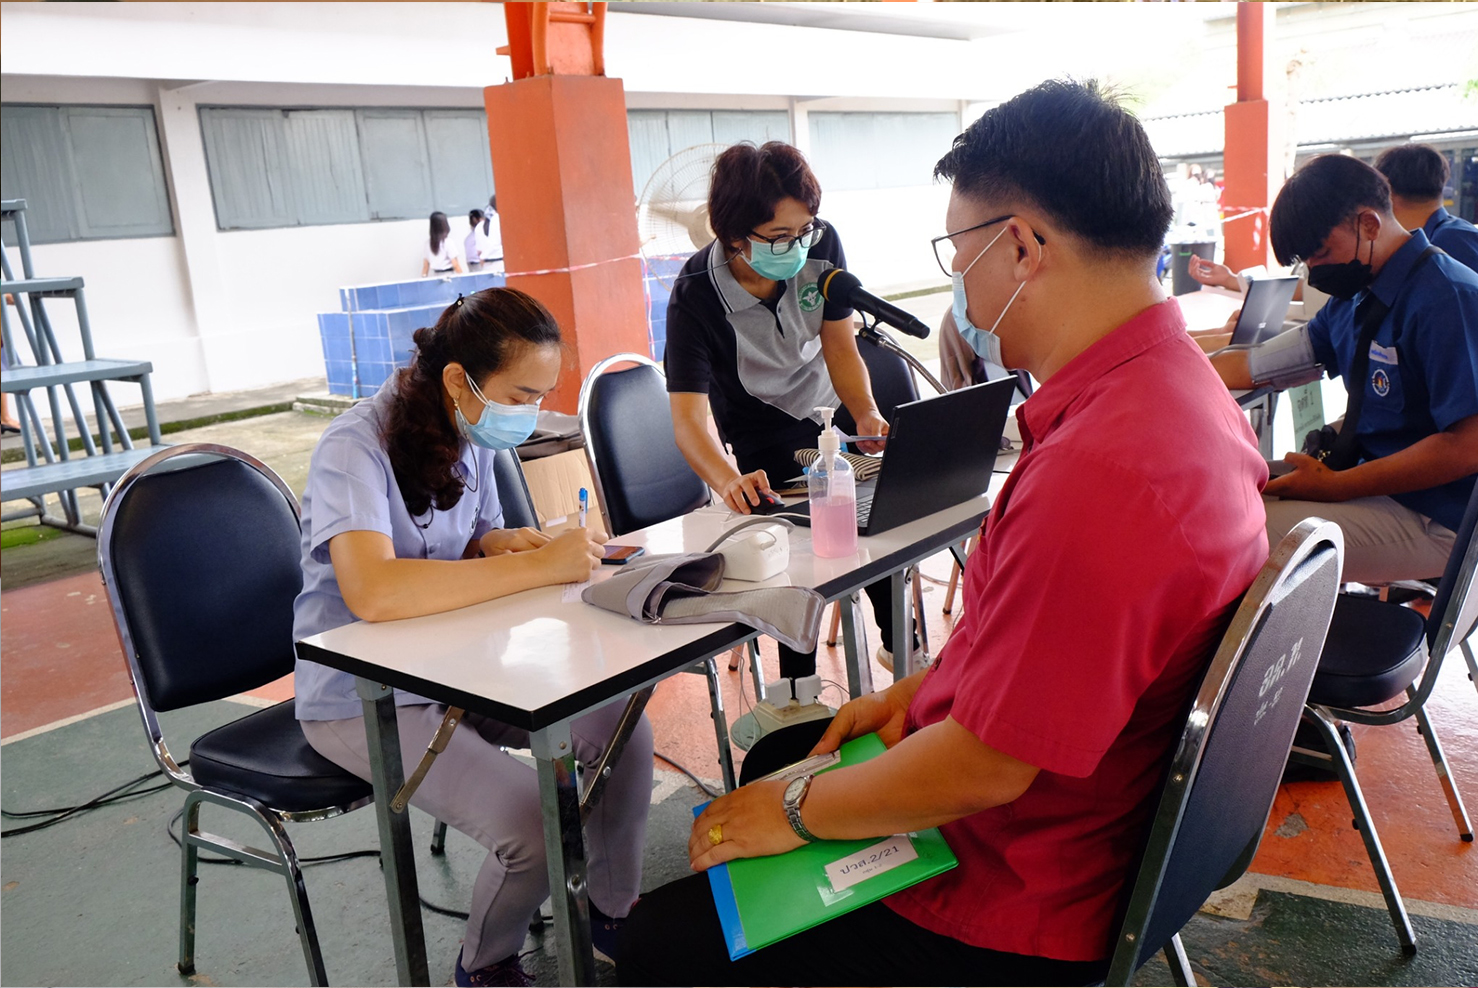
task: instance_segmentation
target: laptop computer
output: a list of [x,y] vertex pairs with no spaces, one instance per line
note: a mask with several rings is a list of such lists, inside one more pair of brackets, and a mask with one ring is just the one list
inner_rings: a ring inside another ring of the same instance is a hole
[[[880,469],[874,481],[857,483],[858,532],[863,536],[877,535],[985,493],[990,483],[1016,381],[1009,377],[897,406]],[[787,506],[782,515],[801,525],[809,525],[809,502]]]
[[1282,331],[1292,298],[1299,281],[1296,277],[1254,279],[1250,282],[1240,313],[1229,342],[1228,346],[1249,346],[1261,343],[1277,335]]

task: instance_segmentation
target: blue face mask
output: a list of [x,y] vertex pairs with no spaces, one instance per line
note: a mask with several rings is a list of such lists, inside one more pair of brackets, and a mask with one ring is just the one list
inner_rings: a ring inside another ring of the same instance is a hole
[[467,381],[474,394],[485,405],[477,423],[469,423],[459,407],[454,404],[457,424],[462,434],[472,443],[485,448],[497,450],[514,448],[529,438],[537,424],[539,403],[507,405],[493,402],[484,397],[477,385],[468,375]]
[[774,254],[768,242],[750,239],[750,253],[746,260],[755,272],[765,278],[776,281],[786,281],[798,274],[808,259],[808,248],[799,243],[793,243],[790,250],[783,254]]
[[964,270],[951,272],[952,297],[952,310],[957,330],[973,351],[987,363],[988,377],[995,379],[1006,374],[1002,355],[1000,338],[994,332],[1026,282],[1020,284],[989,330],[981,330],[970,322],[967,312],[967,299],[964,283],[964,276],[985,254],[1005,232],[1003,228]]

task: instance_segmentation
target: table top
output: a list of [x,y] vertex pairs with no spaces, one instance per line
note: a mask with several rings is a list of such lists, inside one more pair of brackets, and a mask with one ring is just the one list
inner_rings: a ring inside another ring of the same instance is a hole
[[[642,687],[689,664],[718,653],[757,634],[753,629],[736,624],[650,625],[583,603],[570,586],[555,586],[531,590],[441,614],[380,623],[357,622],[307,638],[298,644],[300,657],[493,717],[520,728],[537,730]],[[723,590],[790,585],[814,588],[830,599],[849,593],[975,532],[988,508],[989,498],[983,495],[879,535],[860,539],[857,554],[833,560],[812,555],[808,528],[791,531],[791,558],[787,572],[761,584],[726,580]],[[646,547],[650,553],[701,551],[742,518],[718,504],[612,541]],[[592,579],[608,579],[617,567],[602,567]]]

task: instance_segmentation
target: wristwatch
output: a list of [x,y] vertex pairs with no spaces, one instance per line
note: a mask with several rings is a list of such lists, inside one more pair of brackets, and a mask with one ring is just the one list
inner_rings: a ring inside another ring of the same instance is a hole
[[806,828],[802,820],[801,809],[814,777],[808,774],[792,780],[784,789],[783,804],[789,823],[796,834],[807,843],[820,840]]

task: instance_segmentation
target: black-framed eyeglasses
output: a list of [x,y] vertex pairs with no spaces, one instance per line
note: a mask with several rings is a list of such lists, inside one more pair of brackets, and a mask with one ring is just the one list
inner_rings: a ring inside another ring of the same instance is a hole
[[[951,266],[957,252],[952,238],[1008,220],[1017,214],[1012,213],[1003,215],[966,228],[939,236],[930,241],[937,262],[942,272],[949,278],[952,274]],[[1039,233],[1033,233],[1038,244],[1045,245],[1046,241]]]
[[770,252],[777,255],[788,254],[796,244],[808,249],[818,243],[827,228],[826,222],[816,219],[796,236],[782,235],[775,237],[767,237],[751,232],[751,239],[768,244]]

